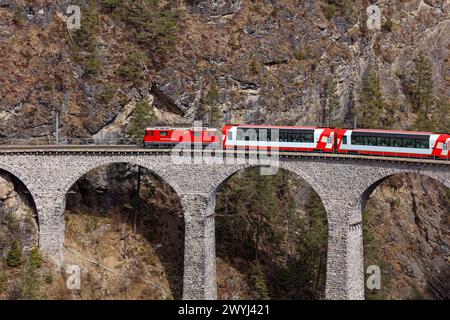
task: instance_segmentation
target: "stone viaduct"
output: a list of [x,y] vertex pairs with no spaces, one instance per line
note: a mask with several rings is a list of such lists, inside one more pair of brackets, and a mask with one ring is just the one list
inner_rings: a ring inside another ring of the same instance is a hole
[[[126,163],[138,165],[148,169],[168,183],[178,195],[184,211],[185,233],[183,299],[217,299],[215,253],[215,220],[214,215],[216,194],[224,182],[235,173],[249,166],[274,164],[270,158],[261,159],[255,164],[238,155],[236,160],[220,164],[191,163],[174,164],[169,151],[153,152],[133,150],[123,151],[111,148],[100,150],[50,150],[34,148],[27,150],[0,150],[0,169],[9,172],[24,183],[34,200],[37,209],[39,229],[39,244],[42,252],[52,258],[58,266],[63,265],[64,213],[66,195],[73,184],[86,173],[101,166],[116,163]],[[390,158],[375,158],[344,156],[305,155],[301,156],[282,156],[275,165],[290,172],[309,183],[321,198],[327,212],[328,226],[328,244],[326,286],[326,299],[364,299],[363,241],[362,236],[362,209],[373,190],[385,179],[395,174],[414,172],[438,180],[450,189],[450,163],[446,161],[403,160]]]

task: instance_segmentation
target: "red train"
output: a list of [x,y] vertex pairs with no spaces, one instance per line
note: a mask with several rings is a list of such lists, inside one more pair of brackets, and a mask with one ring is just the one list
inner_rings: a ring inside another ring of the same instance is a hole
[[225,125],[222,130],[211,128],[168,128],[161,127],[147,128],[145,134],[143,142],[145,147],[166,148],[171,148],[180,143],[190,147],[203,147],[213,145],[221,146],[225,149],[240,150],[274,150],[282,152],[319,152],[407,157],[450,159],[449,151],[450,147],[450,134],[440,133],[387,130],[361,129],[348,129],[287,126],[249,125]]

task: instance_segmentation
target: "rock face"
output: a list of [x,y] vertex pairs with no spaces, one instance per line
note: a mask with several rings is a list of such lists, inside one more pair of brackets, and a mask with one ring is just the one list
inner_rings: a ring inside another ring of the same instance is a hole
[[448,96],[449,79],[449,1],[377,1],[382,13],[382,30],[368,30],[366,26],[366,9],[360,1],[347,1],[340,7],[332,7],[325,1],[240,1],[173,1],[172,8],[180,11],[176,44],[166,55],[163,63],[150,63],[141,69],[145,80],[138,84],[120,78],[115,71],[131,52],[142,50],[127,31],[127,27],[118,21],[106,10],[99,8],[94,12],[99,18],[95,35],[95,54],[98,70],[90,75],[83,57],[90,57],[90,53],[82,51],[77,58],[63,20],[68,1],[6,1],[0,7],[0,51],[2,62],[0,94],[0,138],[34,138],[50,139],[54,136],[56,112],[60,114],[60,138],[91,137],[112,124],[119,126],[115,136],[124,134],[126,122],[114,120],[130,115],[129,103],[133,100],[150,99],[157,111],[158,121],[166,123],[191,123],[195,118],[202,119],[203,99],[212,85],[218,88],[218,101],[224,122],[247,123],[322,124],[325,83],[331,77],[336,78],[341,103],[337,114],[345,126],[353,125],[354,108],[359,108],[358,96],[362,77],[369,65],[374,65],[380,77],[383,93],[389,104],[398,106],[393,110],[397,128],[407,128],[413,119],[408,100],[408,79],[412,66],[412,58],[423,50],[433,63],[434,92],[438,96]]
[[415,298],[436,299],[450,299],[450,293],[450,198],[448,192],[444,187],[435,181],[410,174],[388,179],[375,190],[366,207],[367,230],[375,240],[377,253],[375,257],[366,255],[366,266],[377,263],[377,257],[382,263],[382,290],[384,298],[395,299]]
[[229,15],[232,15],[238,12],[241,8],[242,1],[240,0],[222,1],[224,0],[191,0],[186,2],[191,5],[194,10],[203,14],[206,19],[212,19]]
[[[161,61],[140,64],[138,73],[144,80],[138,83],[118,76],[116,71],[132,52],[146,52],[124,24],[116,20],[109,11],[99,7],[95,13],[100,18],[94,33],[96,72],[89,72],[87,62],[93,53],[82,50],[77,53],[72,44],[73,36],[66,31],[64,14],[71,0],[49,1],[45,0],[21,1],[0,0],[0,143],[33,139],[54,140],[56,117],[59,113],[59,139],[92,138],[98,142],[115,140],[123,137],[136,101],[146,99],[153,106],[157,121],[164,124],[191,123],[196,119],[204,119],[204,98],[212,87],[217,87],[217,101],[223,122],[316,125],[322,124],[326,81],[333,76],[336,80],[340,104],[337,114],[344,126],[352,126],[355,110],[361,107],[358,99],[362,76],[371,64],[377,69],[385,99],[395,107],[392,115],[396,129],[409,127],[415,117],[408,102],[409,76],[412,69],[412,58],[423,51],[433,63],[434,95],[447,97],[450,84],[450,0],[377,0],[382,12],[382,30],[367,30],[364,2],[346,0],[343,7],[333,8],[330,1],[303,0],[299,1],[198,0],[170,1],[173,10],[179,10],[177,39],[174,46]],[[448,254],[449,250],[448,217],[448,203],[442,202],[444,191],[427,180],[402,178],[396,181],[404,186],[383,185],[375,192],[371,206],[374,221],[373,232],[385,252],[380,257],[390,265],[392,291],[385,297],[400,298],[416,296],[448,298]],[[0,252],[4,257],[11,242],[19,238],[23,247],[30,248],[37,244],[38,232],[33,205],[28,202],[20,187],[11,177],[0,174]],[[127,199],[134,183],[136,172],[129,168],[92,172],[74,187],[77,193],[69,198],[68,205],[78,213],[90,207],[92,211],[107,211]],[[174,198],[166,198],[167,190],[154,188],[156,180],[148,179],[142,192],[154,195],[160,213],[178,207]],[[126,172],[127,180],[117,180],[120,172]],[[83,6],[83,23],[89,19]],[[84,0],[80,4],[90,4]]]
[[[183,239],[184,223],[178,198],[169,187],[143,169],[140,175],[139,197],[137,197],[137,187],[139,179],[139,169],[135,166],[119,164],[99,168],[87,174],[74,185],[68,198],[65,212],[66,220],[64,263],[68,265],[75,264],[80,266],[83,271],[82,281],[88,286],[80,292],[82,299],[117,299],[180,299],[182,291],[183,267]],[[91,261],[101,264],[101,268]],[[76,294],[70,297],[76,299]]]
[[38,245],[38,227],[36,219],[36,211],[33,203],[26,195],[25,187],[18,181],[13,178],[8,174],[0,171],[0,257],[6,257],[9,251],[11,245],[14,241],[18,241],[20,245],[25,251],[29,250]]

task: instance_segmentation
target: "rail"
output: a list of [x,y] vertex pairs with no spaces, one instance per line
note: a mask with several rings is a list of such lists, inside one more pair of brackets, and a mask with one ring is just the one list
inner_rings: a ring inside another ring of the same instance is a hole
[[[72,145],[68,144],[64,145],[46,145],[0,145],[0,154],[61,154],[65,155],[70,154],[84,154],[99,155],[106,154],[110,155],[116,154],[121,155],[125,154],[148,155],[168,155],[172,154],[173,150],[169,148],[151,149],[153,148],[144,148],[140,145],[126,144],[119,145],[115,144],[100,144]],[[273,150],[265,153],[260,151],[248,150],[220,150],[214,151],[202,149],[185,149],[184,154],[198,154],[211,156],[228,156],[233,155],[237,157],[249,157],[251,156],[264,157],[296,158],[345,159],[375,161],[433,164],[442,165],[450,165],[450,159],[421,158],[411,157],[398,157],[390,155],[374,155],[352,154],[321,152],[277,152]]]
[[93,138],[68,138],[61,140],[57,141],[54,139],[43,137],[41,138],[24,138],[22,139],[18,138],[12,139],[4,138],[0,138],[0,147],[4,148],[10,146],[59,146],[74,145],[78,146],[91,145],[137,145],[142,145],[142,138],[135,139],[123,138],[114,138],[110,139],[106,138],[97,139]]

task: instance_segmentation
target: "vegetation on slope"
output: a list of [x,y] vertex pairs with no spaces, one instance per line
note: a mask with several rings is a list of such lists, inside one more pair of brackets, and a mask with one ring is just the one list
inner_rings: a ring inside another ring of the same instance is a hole
[[[240,271],[247,270],[247,276],[250,286],[247,298],[264,299],[319,299],[324,297],[327,238],[327,226],[324,208],[318,196],[311,190],[306,190],[307,198],[305,211],[300,210],[294,190],[298,190],[294,179],[284,170],[273,176],[261,176],[258,168],[252,168],[243,173],[237,174],[230,179],[218,195],[216,214],[217,255],[232,265],[237,264],[244,259],[246,267],[241,266]],[[219,287],[219,295],[226,293]]]

